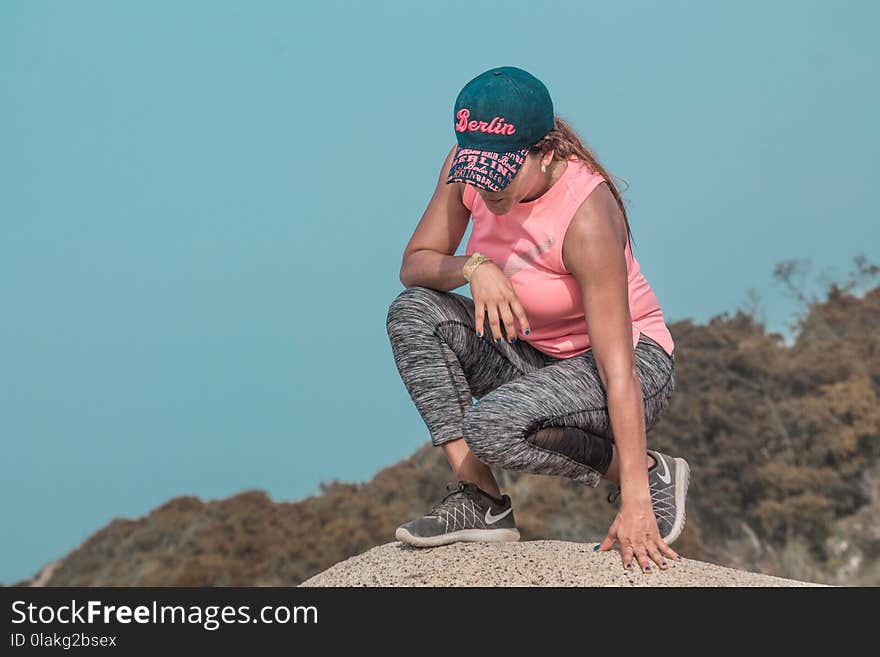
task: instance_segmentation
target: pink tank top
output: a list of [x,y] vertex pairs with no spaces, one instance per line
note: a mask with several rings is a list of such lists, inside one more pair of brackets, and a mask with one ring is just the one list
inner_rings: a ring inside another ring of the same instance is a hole
[[[464,184],[463,203],[471,212],[473,225],[465,253],[469,255],[479,252],[489,256],[505,272],[530,321],[530,334],[524,337],[516,320],[517,338],[526,340],[539,351],[557,358],[567,358],[584,353],[591,348],[579,284],[562,262],[562,246],[565,232],[576,211],[589,195],[605,178],[572,156],[560,180],[535,201],[516,204],[506,215],[494,215],[486,206],[472,185]],[[628,276],[628,292],[632,326],[632,340],[634,349],[642,332],[653,339],[669,354],[673,354],[674,342],[665,322],[657,297],[641,272],[627,239],[625,254]]]

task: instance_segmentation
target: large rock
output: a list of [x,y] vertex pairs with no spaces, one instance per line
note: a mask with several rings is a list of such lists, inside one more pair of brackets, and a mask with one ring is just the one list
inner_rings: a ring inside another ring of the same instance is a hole
[[699,561],[686,559],[664,570],[649,573],[624,571],[618,551],[594,552],[594,543],[576,543],[553,540],[537,540],[506,543],[459,543],[428,549],[413,548],[399,542],[386,543],[343,561],[303,582],[301,586],[652,586],[689,586],[706,587],[729,586],[823,586],[816,584],[743,571]]

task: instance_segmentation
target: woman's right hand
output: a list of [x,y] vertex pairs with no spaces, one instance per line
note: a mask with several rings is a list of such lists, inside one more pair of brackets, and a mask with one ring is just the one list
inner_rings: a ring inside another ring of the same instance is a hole
[[505,333],[509,342],[518,338],[514,318],[518,321],[524,336],[531,329],[524,309],[518,300],[510,281],[501,268],[491,261],[487,261],[478,265],[470,275],[470,286],[475,308],[475,326],[479,336],[484,334],[485,315],[487,310],[493,339],[505,338],[501,331],[501,324],[503,321]]

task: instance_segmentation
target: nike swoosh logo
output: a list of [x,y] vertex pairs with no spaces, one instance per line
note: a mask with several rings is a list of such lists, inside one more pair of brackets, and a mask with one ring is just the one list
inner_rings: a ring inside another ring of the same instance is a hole
[[485,516],[485,520],[487,524],[493,524],[508,515],[512,511],[512,507],[497,516],[492,514],[491,508],[487,509]]
[[536,245],[521,255],[513,253],[506,259],[501,268],[509,278],[533,262],[545,252],[548,251],[555,241],[555,237],[551,235],[547,240],[542,243]]
[[671,476],[666,463],[662,456],[658,453],[655,452],[654,454],[657,459],[659,463],[663,465],[664,473],[662,474],[658,474],[658,476],[665,484],[669,484],[671,480]]

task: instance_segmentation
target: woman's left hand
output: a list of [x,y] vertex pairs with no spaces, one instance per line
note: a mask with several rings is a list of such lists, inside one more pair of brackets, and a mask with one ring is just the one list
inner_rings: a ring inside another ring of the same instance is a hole
[[668,569],[668,563],[664,555],[671,559],[679,559],[678,554],[661,539],[650,498],[645,501],[628,504],[624,502],[605,538],[599,546],[599,551],[606,551],[612,548],[616,540],[620,545],[620,550],[624,568],[631,572],[633,559],[637,559],[639,566],[643,572],[652,572],[650,560],[654,561],[660,569]]

